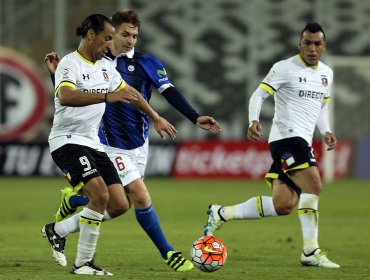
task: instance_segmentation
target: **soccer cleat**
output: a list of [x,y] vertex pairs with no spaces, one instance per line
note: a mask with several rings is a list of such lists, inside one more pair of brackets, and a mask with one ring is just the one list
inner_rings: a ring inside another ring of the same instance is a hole
[[93,264],[93,261],[89,261],[91,262],[87,262],[83,265],[79,267],[76,267],[74,264],[71,271],[72,274],[86,275],[105,276],[112,276],[113,274],[105,270],[98,267]]
[[181,255],[181,252],[175,251],[169,251],[167,254],[167,260],[164,261],[170,266],[170,267],[176,271],[180,271],[181,272],[185,271],[189,271],[193,269],[193,263],[188,260]]
[[57,263],[63,267],[66,267],[67,263],[66,257],[64,254],[64,250],[66,239],[61,237],[55,232],[54,227],[55,223],[51,223],[44,226],[41,231],[42,231],[43,237],[47,238],[52,250],[52,255],[54,259]]
[[208,217],[208,219],[207,223],[204,227],[204,235],[210,235],[212,236],[216,230],[220,228],[222,225],[222,224],[226,222],[224,218],[220,215],[220,210],[223,206],[222,205],[212,204],[210,205],[209,205],[207,213]]
[[341,266],[329,260],[326,255],[326,252],[321,251],[319,248],[314,251],[311,254],[307,255],[303,252],[302,251],[301,258],[301,264],[305,266],[314,266],[328,268],[338,268]]
[[69,200],[71,197],[72,196],[77,195],[69,185],[62,190],[61,198],[61,202],[57,212],[55,215],[55,221],[58,222],[63,220],[69,216],[70,215],[76,212],[76,208],[72,208],[70,205]]

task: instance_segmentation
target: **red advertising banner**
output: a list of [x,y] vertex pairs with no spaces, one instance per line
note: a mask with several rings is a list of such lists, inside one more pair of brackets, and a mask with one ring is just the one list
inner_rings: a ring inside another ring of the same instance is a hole
[[[151,143],[149,151],[149,155],[148,162],[145,174],[149,177],[164,177],[173,176],[179,178],[194,178],[259,179],[264,177],[265,173],[269,170],[271,163],[271,158],[267,142],[233,141],[192,141],[168,145],[166,144]],[[50,155],[49,147],[47,143],[39,144],[26,144],[14,143],[4,144],[0,143],[0,176],[60,176],[61,173],[54,163]],[[329,153],[334,155],[334,174],[336,179],[347,177],[352,165],[353,146],[351,142],[345,141],[340,141],[334,151]],[[314,145],[315,151],[321,172],[324,167],[322,160],[322,143],[318,140]]]
[[[177,147],[177,154],[173,165],[172,176],[180,178],[208,177],[217,178],[243,178],[252,179],[263,178],[266,173],[269,169],[272,162],[269,148],[267,142],[233,141],[193,141],[180,143]],[[340,141],[334,152],[334,170],[335,178],[341,178],[347,176],[350,169],[350,163],[353,151],[352,142]],[[322,172],[322,141],[315,141],[313,145],[319,166]]]

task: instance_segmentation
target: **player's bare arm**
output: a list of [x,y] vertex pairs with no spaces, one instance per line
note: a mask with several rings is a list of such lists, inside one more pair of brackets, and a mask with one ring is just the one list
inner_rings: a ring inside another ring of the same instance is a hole
[[63,86],[58,89],[57,95],[58,94],[60,104],[64,106],[77,107],[84,106],[106,102],[111,102],[109,103],[118,102],[124,102],[128,103],[133,102],[138,100],[137,94],[130,92],[126,92],[122,93],[116,92],[117,93],[95,94],[87,93],[80,91],[78,91],[71,87],[67,86]]
[[259,140],[262,135],[262,127],[259,121],[254,120],[254,121],[251,122],[248,128],[247,134],[247,138],[253,141]]
[[221,132],[221,128],[217,121],[212,117],[210,116],[199,116],[197,119],[196,125],[200,128],[211,132],[215,134],[220,134]]

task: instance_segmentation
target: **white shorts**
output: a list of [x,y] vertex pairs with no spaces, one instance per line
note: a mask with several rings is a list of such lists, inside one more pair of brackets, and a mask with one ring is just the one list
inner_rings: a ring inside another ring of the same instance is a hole
[[104,150],[110,159],[113,163],[116,169],[121,180],[123,186],[125,186],[137,179],[144,177],[145,170],[148,157],[149,142],[147,138],[144,145],[135,149],[130,150],[126,150],[108,146],[104,145]]

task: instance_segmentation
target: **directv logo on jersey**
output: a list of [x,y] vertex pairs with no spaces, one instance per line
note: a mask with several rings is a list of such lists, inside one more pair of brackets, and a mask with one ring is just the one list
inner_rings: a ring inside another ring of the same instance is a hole
[[324,93],[314,91],[306,90],[300,90],[299,93],[299,97],[302,97],[309,98],[322,100],[322,99],[324,95]]
[[103,88],[99,89],[88,89],[90,90],[86,89],[83,89],[83,92],[96,93],[107,93],[109,92],[109,88]]

